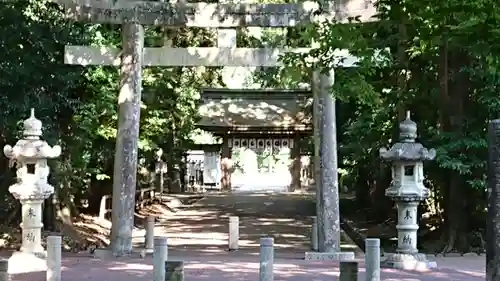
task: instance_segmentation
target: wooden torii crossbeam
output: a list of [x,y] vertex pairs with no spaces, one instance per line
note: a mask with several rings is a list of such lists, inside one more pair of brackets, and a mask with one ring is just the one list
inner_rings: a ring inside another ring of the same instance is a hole
[[[310,22],[321,12],[318,2],[307,1],[299,3],[279,4],[220,3],[178,3],[143,1],[86,0],[51,0],[64,6],[67,17],[79,21],[87,21],[95,23],[101,23],[122,24],[128,22],[135,22],[145,25],[157,25],[175,27],[200,27],[223,28],[248,27],[290,27]],[[345,23],[349,17],[358,17],[363,22],[374,21],[375,10],[370,0],[352,0],[347,3],[340,1],[336,11],[326,11],[326,15],[332,16],[332,12],[338,12]]]
[[[175,27],[208,27],[227,28],[245,26],[268,27],[290,27],[311,22],[315,13],[319,12],[319,5],[315,2],[305,2],[297,4],[238,4],[222,3],[218,4],[200,3],[191,3],[137,2],[116,2],[84,0],[54,0],[66,7],[66,13],[70,18],[80,21],[88,21],[98,23],[116,23],[135,22],[146,25],[157,25]],[[255,66],[271,67],[280,65],[277,57],[287,52],[308,52],[311,48],[235,48],[213,47],[192,47],[188,48],[144,48],[143,66],[246,66],[250,67]],[[121,50],[109,47],[66,46],[65,51],[65,63],[80,65],[121,65]],[[365,5],[358,5],[366,8],[357,10],[349,9],[345,16],[360,16],[365,20],[372,19],[373,11]],[[340,50],[334,55],[343,61],[339,64],[345,67],[353,66],[358,60],[349,55],[347,50]],[[365,4],[366,0],[357,0]]]
[[[156,25],[172,27],[193,27],[232,28],[245,26],[266,27],[290,27],[313,21],[314,15],[320,12],[317,4],[310,2],[295,4],[244,4],[170,3],[135,1],[64,0],[51,0],[64,6],[68,18],[80,21],[88,21],[96,23],[122,24],[122,50],[109,47],[65,46],[65,62],[69,64],[88,65],[112,65],[120,67],[119,114],[113,182],[113,196],[111,242],[111,249],[114,257],[132,252],[132,238],[139,130],[141,89],[141,72],[143,66],[268,66],[279,66],[278,56],[286,52],[307,52],[308,48],[293,49],[289,48],[236,48],[232,47],[210,48],[143,48],[143,25]],[[355,4],[349,3],[347,9],[339,9],[343,19],[353,16],[360,16],[363,21],[371,20],[375,10],[370,0],[353,0]],[[337,208],[334,215],[322,215],[324,223],[320,225],[328,232],[339,232]],[[338,235],[325,235],[325,251],[335,250],[340,242]],[[354,66],[358,59],[349,56],[347,51],[339,51],[339,56],[346,55],[342,65],[346,67]],[[334,204],[333,190],[323,197]],[[336,173],[336,169],[328,168],[327,174]],[[325,11],[330,17],[333,11]],[[328,89],[323,87],[323,93]]]
[[[143,59],[143,66],[163,66],[167,67],[184,66],[207,66],[211,67],[220,66],[243,67],[252,67],[256,66],[271,67],[280,66],[279,56],[289,52],[307,53],[311,48],[242,48],[220,47],[191,47],[185,48],[157,47],[155,48],[144,48]],[[118,48],[108,47],[73,46],[65,46],[65,63],[76,65],[110,65],[121,66],[122,51]],[[351,56],[347,50],[338,50],[334,55],[338,60],[337,65],[344,67],[351,67],[356,65],[358,58]]]

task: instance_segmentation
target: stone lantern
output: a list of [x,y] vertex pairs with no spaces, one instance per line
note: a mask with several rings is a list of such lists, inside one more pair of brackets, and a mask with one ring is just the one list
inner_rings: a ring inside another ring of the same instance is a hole
[[429,192],[423,183],[424,178],[423,169],[423,161],[428,160],[434,160],[436,153],[434,149],[427,150],[423,145],[415,141],[417,137],[417,124],[410,119],[410,113],[408,110],[406,118],[399,126],[400,131],[399,136],[399,142],[395,143],[389,150],[382,148],[380,150],[380,157],[384,160],[392,162],[392,181],[385,194],[396,202],[398,217],[398,223],[396,227],[398,234],[398,245],[396,252],[388,255],[382,266],[394,268],[413,269],[423,269],[435,267],[435,262],[431,262],[427,261],[425,254],[419,254],[417,247],[417,230],[419,229],[417,217],[418,205],[429,196]]
[[9,187],[9,191],[16,199],[20,200],[22,213],[22,221],[21,225],[22,233],[22,244],[20,250],[21,253],[32,254],[39,256],[44,254],[44,250],[41,244],[42,214],[42,205],[45,199],[54,193],[54,187],[48,183],[49,167],[47,164],[47,159],[59,157],[62,148],[58,146],[51,147],[47,142],[40,139],[42,132],[42,122],[34,117],[34,109],[31,109],[31,116],[24,123],[23,139],[19,140],[13,147],[6,145],[3,150],[6,157],[10,159],[11,163],[15,163],[17,171],[17,182]]

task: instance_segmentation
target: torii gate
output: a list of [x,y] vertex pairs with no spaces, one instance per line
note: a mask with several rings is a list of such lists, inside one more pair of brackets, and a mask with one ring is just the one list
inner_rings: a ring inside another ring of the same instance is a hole
[[[260,66],[272,67],[279,66],[278,55],[288,52],[307,52],[310,48],[239,48],[235,46],[174,48],[170,47],[156,48],[143,48],[143,25],[158,25],[172,27],[186,26],[191,27],[233,28],[245,26],[266,27],[290,27],[313,21],[313,14],[319,11],[319,4],[312,2],[293,4],[243,4],[171,3],[136,1],[125,1],[121,2],[90,0],[52,0],[63,5],[69,17],[76,20],[103,23],[122,24],[122,50],[110,47],[65,46],[65,63],[81,65],[110,65],[119,66],[121,75],[119,102],[119,113],[113,184],[113,195],[111,246],[114,255],[121,255],[131,251],[136,179],[141,90],[141,72],[143,66],[241,66],[245,67]],[[328,75],[315,72],[314,103],[315,126],[316,166],[320,169],[316,176],[319,232],[319,250],[329,255],[340,252],[340,231],[338,197],[335,110],[335,102],[328,90],[333,82],[333,71]],[[343,3],[334,9],[326,8],[326,16],[344,20],[352,16],[359,16],[364,21],[370,20],[376,11],[369,0],[356,0],[352,3]],[[357,59],[348,55],[348,51],[340,50],[338,56],[345,55],[342,66],[349,67],[356,65]]]

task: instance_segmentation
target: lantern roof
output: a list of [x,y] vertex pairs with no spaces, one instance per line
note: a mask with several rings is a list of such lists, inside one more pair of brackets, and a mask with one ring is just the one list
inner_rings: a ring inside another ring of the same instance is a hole
[[410,115],[410,111],[407,110],[406,119],[399,124],[399,142],[395,143],[388,151],[385,147],[380,149],[380,156],[383,160],[394,161],[418,161],[433,160],[436,155],[436,151],[433,149],[427,149],[421,144],[415,141],[417,137],[417,124],[411,120]]
[[410,111],[406,111],[406,119],[399,124],[399,128],[400,132],[399,134],[400,142],[414,142],[417,137],[417,124],[413,121],[411,120],[410,115]]
[[38,119],[35,117],[35,113],[34,108],[31,108],[31,113],[30,117],[23,122],[24,128],[23,132],[23,136],[28,137],[32,137],[39,138],[42,134],[42,122]]
[[42,136],[42,122],[35,117],[33,108],[32,107],[30,117],[23,122],[24,127],[23,134],[24,138],[17,141],[14,147],[7,145],[4,146],[3,151],[6,157],[10,159],[14,159],[22,161],[30,161],[42,159],[55,158],[61,155],[61,147],[57,145],[52,147],[45,141],[39,138]]

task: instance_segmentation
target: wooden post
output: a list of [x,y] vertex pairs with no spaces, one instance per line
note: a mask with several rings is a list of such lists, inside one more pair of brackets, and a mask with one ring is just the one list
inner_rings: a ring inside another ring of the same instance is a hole
[[380,281],[380,239],[372,238],[367,238],[365,241],[365,268],[366,273],[365,278],[366,281]]
[[317,217],[313,217],[313,220],[311,228],[311,248],[313,251],[317,251],[318,249],[318,230]]
[[225,136],[223,141],[221,155],[221,191],[231,191],[232,187],[231,180],[232,169],[232,165],[233,165],[231,157],[232,157],[232,148],[229,147],[229,137]]
[[260,253],[259,257],[260,261],[259,272],[259,281],[274,281],[274,238],[270,237],[265,237],[260,239]]
[[358,262],[354,261],[341,261],[340,264],[340,274],[339,281],[358,281]]
[[159,236],[155,236],[154,239],[153,263],[153,281],[165,281],[165,263],[168,258],[168,241],[167,237]]
[[180,261],[168,260],[165,263],[165,281],[184,281],[184,261]]
[[155,174],[155,186],[156,190],[155,190],[158,195],[158,200],[161,204],[161,200],[164,189],[164,174],[165,166],[166,166],[162,158],[163,154],[163,149],[160,148],[156,153]]
[[47,236],[47,262],[46,281],[61,281],[61,254],[62,240],[61,236]]
[[8,259],[3,259],[1,260],[0,261],[0,281],[10,281],[10,275],[8,271],[8,266],[9,262]]
[[293,146],[291,149],[291,157],[292,163],[290,168],[291,178],[292,178],[290,190],[288,190],[294,192],[292,191],[300,190],[301,188],[301,161],[300,144],[299,146],[300,139],[300,135],[296,134],[295,138],[293,140]]
[[237,216],[230,216],[229,218],[228,245],[229,251],[233,251],[238,250],[239,246],[239,217]]
[[488,180],[487,184],[488,198],[488,211],[486,245],[486,281],[500,281],[500,274],[498,266],[500,262],[500,119],[497,119],[490,122],[488,132]]
[[155,221],[155,217],[151,216],[148,216],[146,220],[145,231],[145,247],[146,251],[152,251],[154,248],[154,235]]

